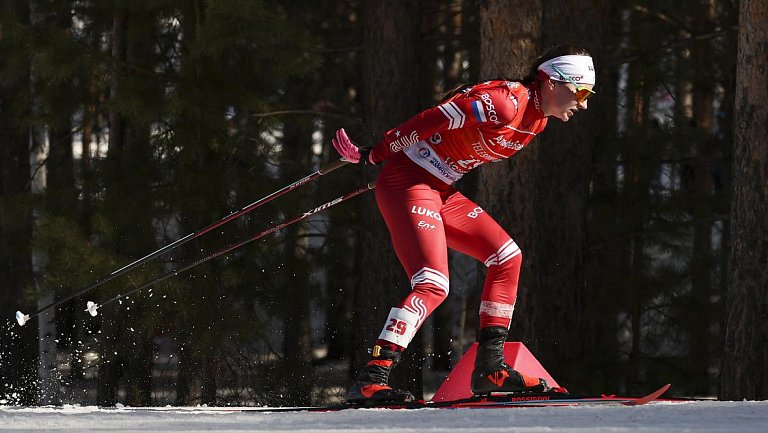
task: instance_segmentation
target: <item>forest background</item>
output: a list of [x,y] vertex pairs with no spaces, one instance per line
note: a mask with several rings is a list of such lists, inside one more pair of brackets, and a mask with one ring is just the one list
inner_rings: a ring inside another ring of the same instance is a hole
[[[379,167],[344,167],[94,290],[45,312],[20,329],[12,318],[14,311],[32,312],[65,297],[117,269],[299,179],[337,158],[328,139],[341,126],[361,145],[375,144],[382,133],[440,100],[442,93],[459,85],[493,78],[520,79],[541,50],[563,42],[589,48],[596,62],[598,85],[588,110],[565,124],[555,121],[527,149],[506,162],[481,167],[456,185],[501,223],[523,249],[525,258],[510,339],[524,342],[560,383],[575,391],[635,393],[672,381],[675,395],[768,399],[768,169],[766,91],[768,6],[765,1],[683,0],[679,1],[493,0],[440,1],[162,0],[2,0],[0,12],[0,311],[9,319],[0,332],[0,404],[242,404],[300,405],[333,401],[343,395],[390,309],[411,287],[392,250],[371,193],[350,200],[269,237],[99,309],[95,318],[83,311],[88,299],[98,303],[374,180]],[[430,394],[475,337],[483,264],[452,254],[451,295],[419,332],[394,380],[419,395]]]

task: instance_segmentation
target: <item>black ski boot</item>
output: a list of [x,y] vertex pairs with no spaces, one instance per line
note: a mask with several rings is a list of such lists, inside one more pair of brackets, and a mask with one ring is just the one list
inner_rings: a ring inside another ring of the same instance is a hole
[[471,380],[471,392],[476,395],[485,395],[493,393],[541,392],[550,390],[545,380],[521,374],[504,362],[503,349],[507,334],[507,329],[502,327],[489,327],[480,330],[479,341],[474,369]]
[[393,388],[388,385],[389,376],[392,369],[400,360],[401,353],[375,345],[372,351],[372,358],[363,369],[359,372],[356,383],[348,390],[346,397],[347,403],[371,405],[393,403],[402,403],[414,401],[414,397],[409,391]]

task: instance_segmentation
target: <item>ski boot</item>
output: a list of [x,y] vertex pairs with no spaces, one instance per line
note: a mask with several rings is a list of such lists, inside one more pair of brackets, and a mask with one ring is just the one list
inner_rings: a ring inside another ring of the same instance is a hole
[[520,373],[504,362],[503,349],[507,334],[507,329],[502,327],[489,327],[480,330],[479,341],[475,362],[475,366],[471,379],[471,392],[476,395],[487,395],[493,393],[547,392],[551,389],[544,379],[528,376]]
[[388,385],[389,376],[392,369],[399,361],[401,356],[400,352],[375,345],[372,351],[372,358],[358,375],[356,383],[348,391],[346,397],[347,403],[373,405],[382,404],[411,402],[415,400],[413,395],[409,391],[393,388]]

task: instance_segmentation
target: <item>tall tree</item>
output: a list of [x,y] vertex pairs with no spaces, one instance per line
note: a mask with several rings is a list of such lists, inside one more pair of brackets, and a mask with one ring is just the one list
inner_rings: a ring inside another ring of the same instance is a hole
[[[362,59],[364,116],[376,140],[387,130],[406,120],[418,111],[418,50],[420,38],[421,3],[404,0],[384,2],[372,0],[360,1],[363,29],[363,54]],[[361,226],[360,282],[355,297],[359,335],[356,339],[358,365],[368,359],[367,351],[379,333],[391,307],[401,300],[408,292],[410,285],[389,243],[381,241],[389,236],[377,209],[372,193],[365,197]],[[413,340],[400,365],[393,373],[393,385],[410,390],[416,396],[422,396],[421,344],[419,336]]]
[[[714,42],[705,38],[691,47],[691,58],[695,72],[691,75],[692,111],[691,119],[693,150],[693,163],[684,179],[685,187],[692,196],[691,205],[691,215],[693,222],[692,254],[690,268],[691,280],[691,295],[686,299],[690,303],[685,322],[690,336],[690,347],[688,351],[688,373],[691,378],[692,391],[697,394],[710,394],[715,388],[710,385],[713,381],[708,379],[715,364],[712,360],[715,355],[713,348],[718,347],[713,324],[716,320],[714,299],[718,299],[715,282],[717,266],[713,242],[713,229],[716,222],[712,217],[718,203],[727,203],[722,196],[715,195],[716,146],[715,125],[715,109],[716,89],[713,83],[718,82],[719,68],[702,68],[698,66],[713,64],[713,54],[717,52]],[[718,23],[715,19],[716,7],[714,0],[703,0],[694,10],[692,22],[695,34],[708,35]],[[686,122],[677,126],[684,130]]]
[[735,109],[733,193],[731,211],[731,243],[729,280],[726,297],[725,343],[723,349],[719,398],[733,400],[768,398],[768,330],[765,319],[768,314],[768,273],[765,268],[768,258],[768,159],[768,150],[763,142],[768,133],[768,109],[764,101],[768,91],[764,73],[768,68],[768,59],[764,54],[768,41],[768,3],[764,1],[742,0],[740,4]]
[[[539,158],[542,151],[537,138],[509,161],[497,164],[487,165],[480,168],[477,203],[489,212],[520,246],[523,253],[523,263],[521,271],[516,312],[511,325],[512,333],[517,338],[533,335],[531,316],[527,309],[529,304],[528,299],[536,288],[537,237],[540,232],[536,212],[538,197],[536,186],[536,174],[540,167]],[[522,79],[528,72],[528,68],[538,55],[542,18],[542,0],[528,0],[511,7],[506,1],[494,0],[481,2],[480,35],[480,79],[506,78],[511,79]],[[469,314],[476,315],[476,309]]]

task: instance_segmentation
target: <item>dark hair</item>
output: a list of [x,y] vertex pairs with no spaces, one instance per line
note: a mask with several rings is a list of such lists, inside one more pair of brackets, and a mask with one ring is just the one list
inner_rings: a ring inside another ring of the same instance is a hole
[[[582,55],[591,56],[588,50],[584,48],[564,44],[551,47],[538,57],[529,69],[527,75],[521,79],[517,79],[495,78],[490,80],[516,81],[526,85],[532,83],[537,79],[538,67],[545,62],[554,58],[567,55]],[[471,84],[463,83],[452,89],[447,91],[442,95],[441,102],[444,102],[466,89],[472,86]]]

